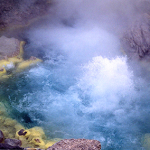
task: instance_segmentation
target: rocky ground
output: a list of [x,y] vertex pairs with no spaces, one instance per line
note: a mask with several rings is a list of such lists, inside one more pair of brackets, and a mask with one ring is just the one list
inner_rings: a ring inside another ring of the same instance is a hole
[[[48,147],[47,150],[101,150],[101,145],[99,141],[95,140],[79,139],[65,139],[63,140],[62,140],[56,143],[51,146]],[[12,139],[6,138],[5,140],[5,138],[2,131],[0,129],[0,149],[9,149],[7,150],[11,149],[24,150],[36,150],[33,148],[25,148],[21,147],[22,143],[22,141],[17,139]],[[36,142],[39,143],[40,143],[40,141],[37,137]],[[37,146],[36,148],[39,150],[40,150],[42,149]],[[20,134],[20,136],[24,136],[26,134],[22,133],[24,134]],[[19,133],[21,131],[20,129]]]
[[30,1],[22,0],[0,0],[0,30],[4,30],[21,26],[24,26],[29,24],[31,20],[35,19],[46,14],[51,5],[51,1],[53,0],[34,0]]
[[79,139],[66,139],[62,140],[49,147],[47,150],[99,150],[101,149],[101,145],[99,141],[95,140]]

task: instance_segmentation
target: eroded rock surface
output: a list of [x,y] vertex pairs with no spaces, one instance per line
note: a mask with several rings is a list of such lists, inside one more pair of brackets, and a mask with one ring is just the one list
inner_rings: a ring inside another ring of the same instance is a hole
[[0,3],[0,30],[3,30],[7,28],[10,28],[16,25],[19,26],[19,25],[22,26],[27,25],[31,19],[41,16],[45,14],[49,8],[50,4],[51,6],[51,1],[49,0],[1,0]]
[[140,13],[139,17],[135,19],[131,25],[130,24],[129,28],[124,34],[122,39],[124,48],[127,55],[132,58],[140,58],[149,57],[150,60],[150,2],[146,1],[141,1],[138,8],[139,8],[139,13]]
[[101,149],[101,145],[99,141],[95,140],[79,139],[66,139],[62,140],[58,142],[52,146],[47,149],[48,150],[99,150]]
[[12,38],[8,38],[4,36],[3,36],[1,37],[0,38],[0,59],[3,59],[7,57],[11,57],[19,55],[20,49],[20,41],[18,39]]

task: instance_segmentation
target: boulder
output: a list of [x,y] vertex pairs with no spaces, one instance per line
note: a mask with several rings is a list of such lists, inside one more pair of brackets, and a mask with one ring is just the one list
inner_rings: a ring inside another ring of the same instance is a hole
[[101,150],[101,146],[100,142],[96,140],[80,139],[65,139],[63,140],[62,140],[49,147],[47,150]]
[[5,139],[4,142],[4,144],[7,144],[11,146],[21,146],[21,141],[16,139]]
[[4,143],[0,143],[0,149],[4,149],[11,150],[9,149],[13,150],[11,149],[20,150],[24,150],[24,148],[17,146],[12,146]]
[[0,143],[4,140],[4,136],[2,131],[0,129]]

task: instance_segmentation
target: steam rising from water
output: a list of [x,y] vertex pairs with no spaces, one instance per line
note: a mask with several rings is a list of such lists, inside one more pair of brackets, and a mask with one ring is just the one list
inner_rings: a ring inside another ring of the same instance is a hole
[[[116,1],[100,1],[96,0],[90,1],[83,1],[79,0],[75,1],[55,1],[58,3],[51,11],[50,20],[47,24],[32,29],[28,31],[27,35],[29,43],[26,47],[26,51],[34,54],[36,48],[41,52],[45,62],[25,73],[15,84],[14,94],[9,94],[12,105],[18,112],[27,114],[30,119],[30,123],[36,123],[44,128],[48,136],[52,138],[56,137],[63,138],[83,138],[96,139],[101,141],[103,149],[122,149],[135,149],[139,148],[141,135],[145,133],[150,126],[148,116],[148,91],[143,80],[139,77],[135,77],[131,67],[128,63],[127,58],[121,52],[119,39],[117,36],[122,29],[124,24],[122,20],[127,23],[131,19],[135,12],[133,8],[133,4],[129,5],[129,1],[124,2]],[[130,18],[126,18],[130,13]]]

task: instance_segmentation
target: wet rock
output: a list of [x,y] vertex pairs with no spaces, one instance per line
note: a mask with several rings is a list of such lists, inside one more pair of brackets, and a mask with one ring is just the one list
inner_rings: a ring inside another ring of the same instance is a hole
[[0,143],[0,149],[5,149],[10,150],[11,149],[24,150],[24,148],[17,146],[12,146],[4,143]]
[[4,142],[4,144],[7,144],[11,146],[21,146],[21,141],[16,139],[5,139]]
[[101,149],[101,145],[99,141],[95,140],[79,139],[66,139],[62,140],[56,143],[52,146],[51,146],[46,150],[99,150]]
[[4,140],[4,136],[2,131],[0,129],[0,143]]

